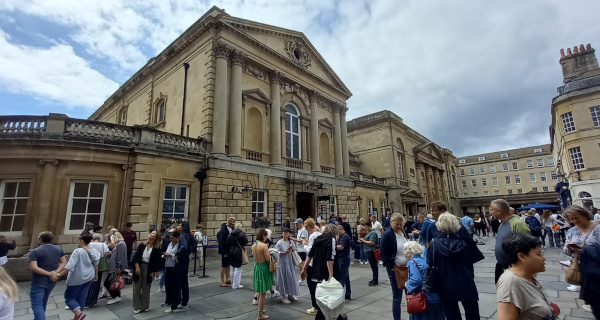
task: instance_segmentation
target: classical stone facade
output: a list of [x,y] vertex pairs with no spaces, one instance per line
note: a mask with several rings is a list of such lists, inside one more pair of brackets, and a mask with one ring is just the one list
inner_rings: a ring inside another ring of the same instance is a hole
[[600,207],[600,167],[598,159],[600,159],[600,69],[595,55],[595,51],[589,44],[565,50],[561,48],[561,56],[559,62],[562,67],[564,85],[558,88],[558,95],[553,98],[551,107],[552,119],[552,124],[550,128],[550,135],[552,143],[552,153],[557,162],[557,174],[568,183],[570,203],[596,208]]

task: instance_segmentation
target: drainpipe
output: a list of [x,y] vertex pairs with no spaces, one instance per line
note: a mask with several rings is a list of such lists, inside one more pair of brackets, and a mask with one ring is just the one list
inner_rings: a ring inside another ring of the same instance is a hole
[[183,102],[182,111],[181,126],[180,135],[183,136],[184,134],[184,130],[185,110],[186,103],[187,83],[187,75],[189,67],[189,63],[185,63],[183,64],[184,68],[184,83]]
[[204,182],[207,177],[207,172],[206,174],[207,169],[201,169],[201,170],[195,173],[194,176],[196,178],[200,181],[200,191],[199,200],[198,219],[198,223],[202,223],[202,208],[203,190],[203,186]]

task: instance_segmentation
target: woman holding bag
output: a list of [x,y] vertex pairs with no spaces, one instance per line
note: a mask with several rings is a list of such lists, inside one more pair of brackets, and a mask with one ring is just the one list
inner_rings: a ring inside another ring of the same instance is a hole
[[[114,245],[114,249],[112,250],[110,259],[109,260],[109,273],[115,275],[124,272],[124,270],[128,268],[127,253],[127,247],[125,243],[124,239],[120,232],[116,231],[111,237],[111,244]],[[104,282],[105,289],[107,289],[111,297],[107,302],[107,304],[113,304],[121,301],[121,289],[110,290],[111,282],[112,284],[110,275]]]
[[100,256],[100,259],[98,265],[98,279],[92,282],[88,291],[88,295],[86,299],[85,307],[89,308],[95,306],[97,302],[102,284],[102,275],[108,271],[108,261],[106,257],[108,256],[110,252],[107,246],[103,241],[103,235],[99,233],[94,233],[92,237],[92,242],[90,242],[89,247],[96,250]]
[[[227,241],[227,247],[229,248],[228,255],[230,266],[231,266],[230,277],[232,280],[232,288],[235,289],[244,288],[240,284],[242,272],[242,267],[244,263],[243,258],[245,251],[245,247],[248,242],[247,235],[241,230],[242,226],[242,222],[236,222],[234,228],[228,236]],[[248,263],[246,254],[246,264]]]
[[148,236],[147,241],[139,244],[132,257],[131,261],[135,269],[133,276],[133,303],[134,315],[142,312],[146,312],[150,310],[150,292],[153,279],[160,274],[162,267],[161,238],[157,231],[152,231]]
[[392,306],[393,320],[401,320],[401,310],[402,290],[405,284],[404,283],[408,277],[408,270],[406,267],[407,259],[404,253],[404,244],[408,241],[403,233],[404,219],[400,213],[394,213],[391,217],[391,227],[383,232],[380,244],[380,252],[383,265],[386,269],[393,293]]
[[[407,308],[408,304],[409,295],[416,295],[423,292],[422,287],[427,268],[427,264],[424,257],[422,256],[424,249],[422,245],[415,241],[409,241],[404,244],[404,253],[408,261],[406,266],[409,268],[409,277],[405,284],[407,295]],[[410,314],[410,320],[443,320],[444,318],[439,298],[437,294],[433,293],[425,293],[423,299],[425,297],[427,309],[425,312]]]
[[296,296],[300,295],[300,291],[296,274],[295,267],[292,255],[293,253],[293,246],[289,238],[290,234],[290,229],[284,228],[282,232],[282,237],[274,247],[279,251],[279,263],[277,275],[277,282],[276,289],[281,295],[283,304],[289,304],[293,301],[297,300]]

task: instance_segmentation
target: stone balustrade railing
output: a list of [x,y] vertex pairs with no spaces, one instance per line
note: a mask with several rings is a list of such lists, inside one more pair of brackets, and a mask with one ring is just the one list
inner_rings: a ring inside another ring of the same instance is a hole
[[253,151],[248,150],[246,153],[246,159],[249,160],[258,162],[262,162],[262,154],[261,152]]
[[301,160],[293,159],[288,158],[287,160],[286,158],[286,166],[292,168],[299,169],[303,169],[303,163]]
[[0,134],[24,134],[44,133],[46,129],[46,117],[42,116],[16,116],[0,116]]
[[365,175],[358,172],[350,172],[350,176],[353,180],[357,180],[363,182],[371,183],[379,185],[385,185],[386,183],[386,179],[384,178],[380,178],[370,175]]
[[155,137],[154,141],[157,146],[163,148],[178,150],[196,153],[204,152],[204,149],[202,145],[200,140],[182,136],[164,132],[159,131],[155,133]]
[[65,128],[64,135],[67,140],[77,140],[84,139],[93,142],[97,142],[101,143],[105,142],[109,143],[128,144],[132,142],[133,132],[132,127],[101,122],[78,119],[67,119],[65,122]]
[[322,173],[331,174],[331,172],[333,169],[332,167],[326,166],[321,165],[321,171]]

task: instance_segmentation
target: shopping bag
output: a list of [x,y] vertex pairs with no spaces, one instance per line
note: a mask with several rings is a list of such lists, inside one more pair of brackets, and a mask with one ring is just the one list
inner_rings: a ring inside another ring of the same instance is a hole
[[341,284],[334,277],[329,281],[323,281],[322,283],[318,284],[315,293],[315,297],[318,305],[323,313],[327,319],[335,319],[342,313],[343,309],[343,304],[345,300],[345,290]]
[[120,290],[124,288],[125,284],[124,278],[123,277],[120,272],[114,273],[114,272],[110,275],[109,280],[110,284],[111,283],[109,290]]
[[302,262],[302,260],[300,256],[297,252],[298,251],[294,250],[291,252],[294,264],[294,265],[299,266]]

